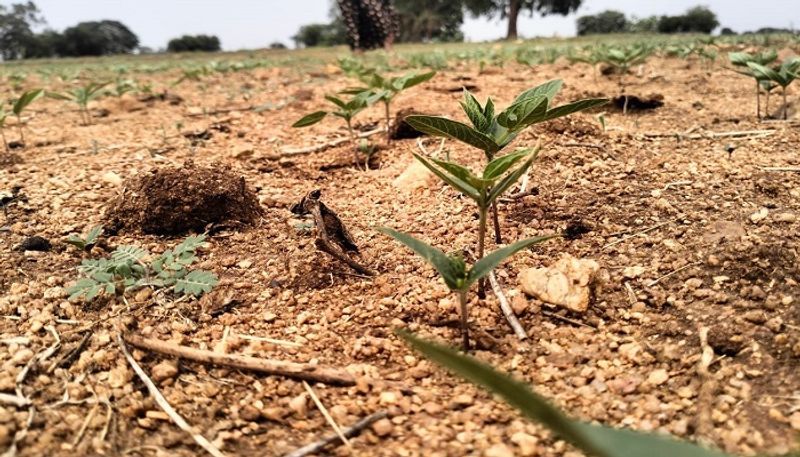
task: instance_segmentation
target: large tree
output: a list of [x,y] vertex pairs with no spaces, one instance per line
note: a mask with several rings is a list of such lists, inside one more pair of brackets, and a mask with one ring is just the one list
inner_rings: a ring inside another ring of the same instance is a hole
[[535,11],[544,16],[553,14],[566,15],[577,10],[580,6],[583,0],[463,0],[467,10],[476,16],[499,16],[508,20],[507,39],[512,40],[518,38],[517,23],[520,12],[524,10],[529,10],[532,15]]
[[63,43],[57,53],[62,56],[94,56],[130,53],[139,45],[138,37],[121,22],[112,20],[81,22],[75,26],[67,28],[63,33]]
[[399,29],[398,42],[407,42],[450,41],[463,41],[463,35],[460,30],[464,16],[463,5],[461,1],[447,0],[395,0],[399,21]]
[[397,33],[397,15],[392,0],[336,0],[347,32],[348,44],[352,50],[366,50],[392,46]]
[[26,49],[31,46],[34,39],[33,26],[44,23],[39,11],[35,4],[30,1],[26,3],[11,4],[10,6],[0,5],[0,54],[4,60],[11,60],[25,57],[27,53]]

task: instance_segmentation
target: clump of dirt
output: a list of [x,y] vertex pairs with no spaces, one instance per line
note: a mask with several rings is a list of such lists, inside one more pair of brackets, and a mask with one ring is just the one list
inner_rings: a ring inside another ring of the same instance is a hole
[[227,166],[217,163],[207,167],[188,161],[181,167],[168,167],[155,169],[132,178],[125,183],[122,192],[110,206],[107,216],[109,230],[132,230],[155,234],[179,234],[191,231],[203,231],[210,225],[223,223],[227,226],[239,226],[252,224],[259,219],[263,211],[254,192],[248,188],[243,177],[234,173]]
[[574,137],[595,136],[601,136],[602,134],[598,125],[589,122],[579,117],[566,117],[564,118],[558,118],[550,121],[545,124],[545,128],[549,132],[560,135],[566,134]]
[[21,156],[12,152],[7,153],[0,153],[0,169],[8,168],[14,165],[20,164],[24,161]]
[[423,136],[424,134],[415,129],[405,121],[406,116],[424,114],[412,108],[406,108],[397,112],[395,119],[390,129],[390,138],[394,140],[405,139],[411,139]]
[[650,94],[650,95],[640,97],[636,95],[622,95],[612,98],[612,105],[617,109],[621,111],[624,109],[627,97],[627,111],[643,111],[654,110],[663,106],[664,104],[664,96],[660,94]]

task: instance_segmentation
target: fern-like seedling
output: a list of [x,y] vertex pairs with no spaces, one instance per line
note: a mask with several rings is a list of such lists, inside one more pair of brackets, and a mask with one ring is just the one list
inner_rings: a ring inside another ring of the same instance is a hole
[[189,268],[196,259],[196,252],[205,240],[205,235],[189,236],[177,246],[152,259],[147,251],[138,246],[124,245],[118,247],[109,258],[84,260],[78,270],[84,276],[67,290],[72,300],[82,297],[88,302],[102,294],[109,294],[123,295],[127,292],[145,287],[157,289],[171,289],[173,293],[183,296],[188,295],[199,296],[210,291],[218,282],[218,278],[213,273],[202,270],[193,270]]
[[788,117],[788,109],[786,89],[792,82],[800,76],[800,58],[795,57],[785,60],[779,67],[771,68],[752,61],[746,63],[748,67],[757,80],[759,80],[762,86],[776,85],[782,87],[783,107],[783,117],[785,121]]
[[85,251],[91,250],[96,244],[104,230],[103,225],[97,225],[89,230],[85,237],[75,234],[70,235],[66,240],[67,243],[74,246],[80,250]]
[[476,261],[472,267],[468,269],[464,260],[459,254],[449,255],[436,248],[407,234],[388,228],[378,228],[381,232],[392,237],[406,246],[423,258],[441,275],[447,287],[458,295],[460,310],[462,337],[464,350],[469,351],[469,324],[467,302],[467,294],[471,286],[477,281],[489,273],[504,260],[520,250],[554,237],[554,235],[544,236],[522,240],[499,249]]
[[43,95],[44,91],[43,89],[35,89],[24,92],[14,103],[12,109],[13,114],[16,116],[18,128],[19,129],[20,141],[24,146],[25,143],[23,124],[21,118],[21,116],[25,109],[32,103],[38,99]]
[[102,89],[110,83],[108,82],[90,82],[83,86],[75,88],[68,92],[61,93],[51,92],[46,93],[48,97],[60,100],[70,101],[78,105],[81,114],[83,125],[89,125],[91,122],[91,115],[88,109],[88,103],[97,98],[103,94]]

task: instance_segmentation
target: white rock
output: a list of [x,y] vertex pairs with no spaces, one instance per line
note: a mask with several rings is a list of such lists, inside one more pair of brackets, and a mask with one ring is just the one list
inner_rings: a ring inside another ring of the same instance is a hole
[[102,175],[101,179],[105,182],[110,184],[114,186],[120,186],[123,182],[121,177],[113,171],[108,171]]
[[623,275],[625,278],[632,279],[636,278],[640,276],[645,272],[645,268],[637,265],[637,266],[626,267],[623,271]]
[[433,180],[434,176],[432,172],[425,167],[422,163],[415,159],[393,182],[393,185],[400,190],[410,192],[428,186]]
[[650,373],[647,380],[649,384],[655,386],[659,386],[665,382],[669,379],[669,375],[667,371],[663,369],[657,369]]
[[535,268],[522,271],[519,276],[520,286],[525,293],[542,301],[566,308],[571,311],[580,313],[585,312],[588,307],[591,295],[593,281],[600,268],[599,264],[595,261],[590,259],[578,259],[566,254],[553,265],[547,268]]
[[750,221],[757,224],[767,218],[769,214],[769,212],[767,208],[761,208],[756,212],[750,215]]

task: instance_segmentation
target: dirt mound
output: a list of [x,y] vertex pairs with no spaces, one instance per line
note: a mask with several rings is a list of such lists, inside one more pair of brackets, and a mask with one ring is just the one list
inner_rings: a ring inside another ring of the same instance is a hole
[[110,230],[133,230],[155,234],[178,234],[190,231],[204,231],[210,224],[245,225],[255,222],[262,213],[257,197],[247,186],[243,177],[233,173],[226,165],[214,164],[208,167],[196,165],[188,160],[181,168],[171,167],[155,169],[132,178],[124,184],[122,193],[110,206],[107,217]]
[[406,108],[397,112],[394,122],[390,129],[390,138],[394,140],[405,139],[411,139],[420,137],[424,135],[423,133],[415,129],[405,121],[405,118],[410,115],[426,114],[411,108]]
[[574,137],[597,136],[602,134],[601,130],[598,124],[589,122],[581,118],[572,116],[574,117],[560,118],[549,121],[545,125],[545,129],[551,133],[561,135],[566,134]]
[[21,156],[17,154],[12,152],[4,153],[0,152],[0,169],[8,168],[14,165],[20,164],[24,161]]

